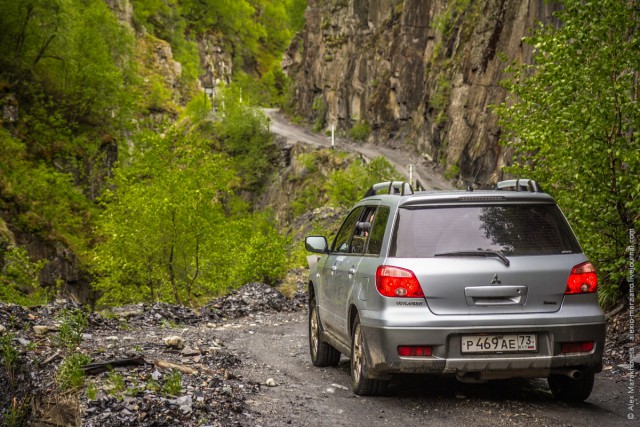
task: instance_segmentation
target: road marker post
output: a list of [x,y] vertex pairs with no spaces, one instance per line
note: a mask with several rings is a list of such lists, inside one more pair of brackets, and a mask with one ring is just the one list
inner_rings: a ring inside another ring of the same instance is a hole
[[331,149],[335,149],[335,124],[332,124],[331,129]]

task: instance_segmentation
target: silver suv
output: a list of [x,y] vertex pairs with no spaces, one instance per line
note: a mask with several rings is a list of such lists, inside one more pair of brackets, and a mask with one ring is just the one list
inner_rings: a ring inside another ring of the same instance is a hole
[[455,375],[460,381],[473,382],[518,377],[546,377],[553,395],[560,400],[582,401],[590,395],[596,373],[601,371],[606,322],[597,300],[597,277],[594,267],[583,253],[569,225],[554,200],[532,180],[501,181],[494,191],[414,192],[408,183],[388,182],[374,185],[360,202],[350,211],[330,246],[324,236],[308,236],[305,243],[307,250],[322,255],[312,256],[309,286],[309,341],[311,358],[314,366],[336,366],[342,353],[351,359],[352,389],[358,395],[383,394],[392,375],[398,373],[429,373]]

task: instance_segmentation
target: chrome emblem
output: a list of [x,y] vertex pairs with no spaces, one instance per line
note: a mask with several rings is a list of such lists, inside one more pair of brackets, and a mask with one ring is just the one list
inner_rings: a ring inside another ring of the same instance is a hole
[[492,282],[491,280],[491,285],[496,285],[503,284],[496,273],[493,277]]

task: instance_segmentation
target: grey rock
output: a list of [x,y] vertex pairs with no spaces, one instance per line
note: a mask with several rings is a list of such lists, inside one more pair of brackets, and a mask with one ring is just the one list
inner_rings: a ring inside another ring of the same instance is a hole
[[139,316],[143,314],[144,310],[144,306],[141,304],[137,304],[135,305],[128,305],[120,307],[113,308],[112,313],[121,319],[128,319],[135,316]]
[[274,379],[272,378],[270,378],[266,380],[265,385],[267,385],[269,387],[276,387],[278,385]]
[[34,325],[33,327],[33,331],[34,331],[36,335],[44,335],[48,334],[51,329],[47,326],[41,325]]
[[200,350],[192,348],[188,346],[185,346],[181,351],[180,353],[184,356],[197,356],[201,354]]
[[176,335],[174,336],[170,336],[163,339],[164,343],[166,346],[171,348],[180,350],[184,348],[185,347],[184,340],[182,337]]

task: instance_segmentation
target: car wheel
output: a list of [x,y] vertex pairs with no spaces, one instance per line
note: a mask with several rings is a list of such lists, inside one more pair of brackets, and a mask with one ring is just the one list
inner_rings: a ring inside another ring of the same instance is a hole
[[570,402],[579,402],[583,401],[589,397],[593,389],[595,374],[590,371],[584,371],[582,375],[579,379],[573,379],[564,375],[551,375],[548,379],[549,386],[554,397],[558,400]]
[[363,396],[374,396],[384,394],[387,388],[388,381],[378,380],[368,378],[368,372],[366,352],[366,345],[365,340],[360,323],[359,316],[356,316],[352,329],[351,367],[352,387],[355,394]]
[[309,303],[309,344],[311,359],[314,366],[318,367],[337,366],[339,362],[341,353],[329,344],[321,340],[322,328],[314,298]]

